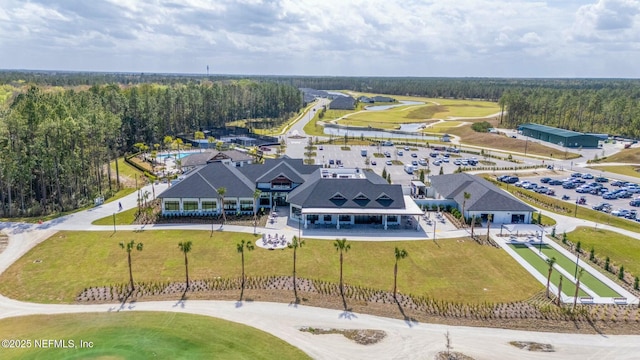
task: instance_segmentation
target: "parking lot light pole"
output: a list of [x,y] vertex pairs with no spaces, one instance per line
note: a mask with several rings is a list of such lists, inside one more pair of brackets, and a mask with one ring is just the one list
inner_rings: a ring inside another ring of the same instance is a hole
[[578,203],[579,200],[577,198],[576,201],[575,206],[574,217],[577,217]]

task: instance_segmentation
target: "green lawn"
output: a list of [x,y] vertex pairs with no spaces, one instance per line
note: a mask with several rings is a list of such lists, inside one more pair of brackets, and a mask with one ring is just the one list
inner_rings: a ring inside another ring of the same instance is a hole
[[[70,303],[86,287],[128,282],[126,254],[117,244],[122,241],[134,240],[144,243],[144,251],[132,253],[133,273],[135,281],[184,281],[184,262],[177,245],[180,241],[193,240],[193,249],[189,256],[190,276],[194,279],[238,277],[240,272],[240,259],[235,246],[242,239],[253,239],[253,235],[215,232],[212,238],[209,231],[152,231],[134,232],[118,231],[113,232],[61,232],[34,248],[16,262],[0,276],[0,293],[9,297],[27,301],[50,303]],[[351,242],[351,250],[345,255],[344,276],[345,283],[390,291],[393,284],[394,246],[402,247],[408,251],[410,257],[399,264],[398,285],[401,292],[427,296],[444,300],[475,303],[516,301],[526,299],[541,290],[540,284],[503,250],[480,245],[468,239],[392,242]],[[305,246],[298,253],[298,276],[333,282],[338,282],[339,258],[330,240],[307,240]],[[270,251],[258,248],[246,256],[246,271],[248,276],[291,275],[292,250]]]
[[636,276],[640,276],[640,240],[633,238],[611,231],[584,227],[580,227],[574,231],[567,234],[567,238],[574,243],[581,242],[582,249],[588,252],[594,247],[596,257],[604,259],[609,256],[612,264],[617,266],[624,265],[626,272],[630,272]]
[[[28,316],[9,318],[0,320],[0,338],[30,340],[32,346],[28,349],[2,349],[0,353],[3,360],[16,359],[152,359],[302,359],[309,358],[305,353],[282,340],[269,334],[248,326],[215,318],[181,313],[141,312],[113,312],[111,313],[90,313]],[[38,348],[34,342],[43,339],[55,339],[66,340],[67,346],[72,339],[74,348]],[[81,341],[92,343],[92,347],[81,347]]]
[[[598,295],[602,297],[619,297],[620,295],[590,273],[585,270],[580,280],[586,286]],[[556,257],[556,264],[571,274],[575,274],[576,268],[576,259],[570,259],[563,255],[554,248],[547,246],[542,246],[542,253],[549,257]]]
[[[116,225],[129,225],[133,224],[138,209],[139,208],[135,207],[133,208],[115,213],[115,221]],[[96,220],[92,222],[92,225],[113,225],[114,223],[113,214]]]
[[[548,266],[544,260],[533,252],[524,244],[509,244],[510,247],[520,256],[537,270],[541,274],[546,278],[548,275]],[[575,283],[565,277],[563,280],[563,287],[562,291],[566,296],[573,297],[575,294]],[[559,283],[560,272],[553,271],[550,281],[557,286]],[[590,296],[580,288],[579,292],[579,296]]]
[[589,166],[589,168],[600,171],[604,171],[618,174],[640,178],[640,172],[637,171],[640,167],[632,165],[617,165],[615,166]]

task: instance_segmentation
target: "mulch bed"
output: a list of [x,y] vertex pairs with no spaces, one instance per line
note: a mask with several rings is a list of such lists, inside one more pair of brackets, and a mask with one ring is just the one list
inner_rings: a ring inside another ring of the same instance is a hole
[[[582,306],[576,314],[572,315],[566,310],[556,309],[551,312],[543,309],[549,305],[537,305],[531,301],[505,304],[485,305],[463,305],[399,294],[397,303],[390,292],[346,286],[344,303],[336,284],[306,279],[297,279],[298,301],[294,299],[292,278],[287,276],[247,278],[242,301],[257,301],[307,305],[343,311],[345,317],[359,313],[401,319],[409,323],[433,323],[460,326],[486,327],[551,332],[595,334],[640,334],[640,312],[636,306],[597,305],[597,307]],[[75,298],[77,303],[103,303],[169,300],[167,301],[194,300],[240,300],[240,290],[239,279],[194,280],[186,293],[184,283],[167,283],[137,284],[135,293],[129,294],[127,283],[108,287],[93,287],[85,289]],[[589,309],[598,309],[589,316]]]

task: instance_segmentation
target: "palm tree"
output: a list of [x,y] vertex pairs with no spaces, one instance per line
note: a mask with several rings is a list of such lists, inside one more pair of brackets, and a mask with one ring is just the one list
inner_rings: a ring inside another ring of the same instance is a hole
[[577,302],[578,295],[579,291],[580,284],[580,280],[583,274],[584,269],[582,268],[579,269],[576,279],[576,287],[574,296],[574,300],[573,309],[575,309]]
[[129,272],[130,282],[130,286],[132,293],[134,289],[134,283],[132,274],[131,255],[132,250],[135,249],[138,251],[142,251],[143,249],[143,243],[138,243],[136,244],[134,240],[132,240],[128,243],[120,242],[119,244],[121,248],[125,250],[127,252]]
[[184,256],[185,265],[186,281],[186,287],[185,291],[189,290],[189,284],[188,263],[188,259],[187,254],[191,251],[192,247],[192,241],[188,241],[184,242],[180,242],[178,245],[181,252],[183,252]]
[[289,249],[293,249],[293,281],[294,295],[297,302],[298,300],[297,292],[296,279],[296,266],[297,252],[297,248],[301,248],[304,244],[304,240],[300,239],[298,239],[295,235],[292,240],[288,245]]
[[256,234],[257,222],[257,216],[258,200],[261,194],[261,190],[257,189],[255,189],[253,194],[254,202],[254,234]]
[[546,295],[549,299],[549,294],[550,278],[552,274],[554,264],[556,263],[556,257],[546,258],[546,262],[548,266],[548,272],[546,288]]
[[394,299],[396,299],[397,289],[397,281],[398,261],[407,257],[408,257],[408,252],[404,249],[400,249],[397,247],[395,247],[395,255],[394,276],[394,282],[393,293]]
[[350,249],[350,244],[347,244],[347,242],[346,238],[341,239],[343,240],[337,239],[335,240],[334,245],[336,249],[340,254],[340,280],[339,284],[341,296],[343,296],[344,298],[343,279],[343,254],[349,251]]
[[560,277],[558,288],[557,305],[560,306],[561,302],[561,295],[562,287],[563,277],[561,274]]
[[465,213],[466,201],[471,198],[471,194],[467,192],[464,192],[463,195],[462,214],[461,212],[462,219],[464,224],[466,224],[465,217]]
[[493,214],[488,214],[487,219],[487,242],[489,241],[490,237],[490,229],[491,223],[493,219]]
[[221,206],[223,218],[223,226],[226,222],[226,214],[224,206],[225,206],[224,201],[224,196],[226,193],[226,188],[224,187],[219,187],[217,190],[217,192],[221,200]]
[[253,251],[255,248],[251,241],[247,241],[243,240],[241,242],[236,245],[237,249],[237,252],[241,254],[241,263],[242,267],[241,282],[241,293],[240,300],[242,300],[243,296],[244,289],[245,283],[245,268],[244,264],[245,264],[244,258],[245,249],[248,251]]

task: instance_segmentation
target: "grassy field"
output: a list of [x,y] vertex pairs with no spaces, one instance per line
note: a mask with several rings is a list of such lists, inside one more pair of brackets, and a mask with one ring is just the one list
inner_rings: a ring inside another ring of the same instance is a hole
[[[365,127],[370,125],[377,128],[391,129],[399,127],[399,124],[408,123],[419,123],[432,119],[446,119],[456,117],[484,117],[496,113],[499,109],[497,104],[489,102],[466,100],[451,100],[419,98],[407,98],[407,100],[416,101],[422,101],[426,104],[418,105],[407,105],[394,107],[386,110],[376,111],[367,111],[353,112],[347,117],[339,121],[340,124],[359,126]],[[328,119],[335,119],[351,112],[346,111],[338,111],[335,117],[328,117]]]
[[[584,285],[593,291],[599,296],[606,297],[619,297],[620,295],[590,273],[584,270],[581,281]],[[542,246],[542,252],[549,258],[555,257],[557,266],[559,266],[569,273],[571,274],[575,274],[576,264],[576,259],[570,259],[565,256],[554,248],[547,246]]]
[[[210,317],[179,313],[145,312],[107,313],[44,315],[9,318],[0,320],[0,339],[30,339],[32,347],[28,349],[3,349],[1,353],[4,360],[15,359],[141,359],[145,358],[162,359],[209,359],[213,357],[221,359],[304,359],[308,357],[305,353],[276,337],[248,326]],[[68,341],[73,340],[74,348],[37,348],[34,343],[38,339],[59,339]],[[81,347],[80,340],[93,343],[93,348]]]
[[603,160],[603,162],[625,163],[640,164],[640,147],[633,147],[635,148],[624,149],[617,153],[610,156]]
[[[86,287],[128,282],[126,254],[117,244],[122,241],[134,240],[144,243],[144,250],[133,254],[133,273],[135,281],[184,281],[183,257],[177,245],[180,241],[193,240],[193,249],[189,256],[190,276],[194,279],[238,277],[240,273],[240,258],[236,251],[236,244],[242,239],[253,239],[253,235],[215,232],[212,238],[209,231],[154,231],[134,232],[119,231],[113,232],[61,232],[34,248],[15,263],[0,276],[0,293],[11,298],[44,303],[73,302],[76,295]],[[401,292],[432,297],[439,299],[473,303],[513,301],[526,299],[541,290],[541,285],[504,251],[492,247],[479,245],[467,238],[436,241],[377,242],[351,242],[351,251],[345,255],[344,280],[349,284],[391,291],[393,282],[394,246],[408,250],[409,258],[401,262],[398,278],[398,286]],[[307,240],[305,247],[298,251],[298,276],[334,282],[338,281],[339,258],[330,240]],[[291,275],[292,250],[270,251],[259,248],[245,256],[247,276]]]
[[640,171],[639,173],[640,168],[639,166],[625,165],[614,165],[610,166],[589,166],[589,168],[600,171],[605,171],[628,176],[636,177],[640,178]]
[[[546,278],[548,274],[548,266],[544,260],[533,252],[525,244],[509,244],[510,247],[520,256],[524,259]],[[575,283],[566,278],[563,281],[563,294],[570,297],[575,295]],[[559,282],[560,273],[557,271],[552,272],[550,281],[557,286]],[[581,289],[579,291],[579,296],[588,296],[588,294]]]
[[[140,185],[142,181],[146,182],[146,178],[143,173],[136,168],[132,166],[125,162],[123,157],[119,157],[117,161],[118,161],[118,169],[120,176],[120,181],[127,184],[135,183],[136,176]],[[113,176],[115,176],[116,167],[114,161],[111,161],[110,166],[113,172]]]
[[[462,144],[484,147],[501,149],[504,152],[514,152],[525,153],[525,147],[527,155],[535,155],[554,158],[552,159],[571,159],[580,157],[581,155],[545,146],[542,142],[541,143],[512,138],[501,134],[483,133],[474,131],[470,124],[464,126],[449,128],[446,132],[459,136]],[[486,121],[490,123],[495,127],[499,126],[499,119],[483,119],[477,121]]]
[[[135,215],[139,208],[135,207],[133,208],[115,213],[115,221],[116,225],[132,225],[135,219]],[[107,216],[93,221],[92,225],[114,225],[113,215]]]
[[596,257],[604,259],[610,257],[612,266],[624,265],[626,271],[630,272],[637,276],[640,276],[640,240],[633,238],[612,231],[583,227],[581,227],[572,232],[567,233],[567,237],[571,242],[576,243],[580,240],[582,249],[588,252],[594,247]]

